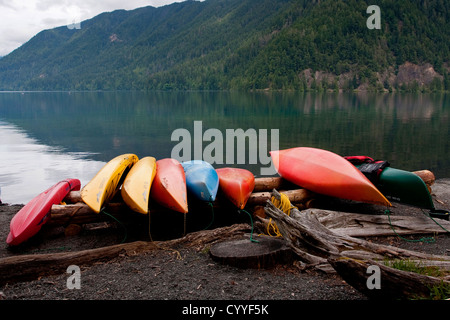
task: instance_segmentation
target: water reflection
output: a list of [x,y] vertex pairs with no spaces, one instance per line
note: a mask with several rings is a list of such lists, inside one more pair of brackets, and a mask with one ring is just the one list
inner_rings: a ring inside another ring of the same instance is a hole
[[13,125],[4,122],[0,122],[0,185],[2,193],[2,202],[7,203],[26,203],[40,193],[57,182],[67,178],[77,178],[81,180],[82,184],[90,180],[95,174],[105,163],[86,159],[87,154],[66,153],[61,149],[39,144],[36,140],[31,138],[22,130]]
[[[236,92],[25,92],[21,93],[0,93],[0,120],[14,125],[16,131],[20,128],[32,142],[35,151],[23,156],[33,159],[33,152],[48,155],[47,163],[56,157],[62,160],[65,156],[80,162],[76,165],[71,163],[59,167],[62,172],[73,172],[72,176],[90,176],[97,162],[103,163],[122,153],[136,153],[138,157],[153,156],[158,159],[168,157],[178,141],[171,141],[171,134],[175,129],[186,128],[193,136],[194,121],[202,121],[203,132],[211,128],[218,129],[224,134],[227,129],[279,129],[279,148],[310,146],[330,150],[342,155],[365,155],[390,161],[392,166],[411,171],[425,169],[433,170],[438,178],[450,177],[450,94],[368,94],[334,93],[313,94],[270,92],[246,93]],[[2,144],[2,165],[11,163],[10,157],[19,158],[11,153],[18,153],[11,142],[8,152]],[[245,166],[257,175],[261,166]],[[24,173],[14,179],[24,179]],[[209,142],[203,142],[204,149]],[[51,168],[58,167],[54,163]]]

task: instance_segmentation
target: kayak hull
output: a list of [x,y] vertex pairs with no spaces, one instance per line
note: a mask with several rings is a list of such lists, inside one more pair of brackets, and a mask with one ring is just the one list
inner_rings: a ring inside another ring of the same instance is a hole
[[245,206],[249,198],[253,191],[255,184],[255,178],[253,174],[249,171],[245,169],[235,168],[220,168],[215,170],[219,177],[219,186],[221,190],[230,201],[238,208],[242,210]]
[[80,181],[77,179],[67,179],[59,182],[34,198],[21,209],[12,219],[10,225],[10,232],[6,241],[10,246],[18,245],[38,233],[42,226],[47,220],[53,204],[59,204],[71,190],[77,191],[80,190]]
[[303,147],[270,152],[275,168],[282,177],[289,181],[314,192],[338,198],[386,206],[391,206],[390,202],[384,196],[356,167],[342,157],[329,151],[315,148]]
[[144,157],[137,162],[130,170],[125,179],[122,186],[121,191],[122,198],[129,208],[136,212],[144,214],[148,213],[150,191],[152,183],[156,174],[156,159],[153,157]]
[[430,209],[434,209],[434,206],[432,198],[424,181],[417,175],[411,172],[393,168],[387,166],[381,173],[379,177],[379,181],[376,185],[381,192],[390,200],[422,208]]
[[183,213],[188,213],[187,195],[185,174],[180,162],[174,159],[167,158],[156,161],[156,173],[151,188],[150,194],[151,198],[161,205],[172,210]]
[[207,202],[211,202],[215,201],[219,185],[219,179],[218,175],[216,171],[212,166],[212,165],[204,161],[198,160],[194,160],[190,161],[184,162],[182,164],[186,177],[186,184],[188,192],[198,199]]
[[99,171],[89,183],[85,185],[81,191],[81,198],[94,212],[99,213],[104,205],[112,199],[118,190],[122,182],[122,177],[125,176],[129,169],[138,161],[138,157],[133,154],[123,154],[111,160],[101,169]]

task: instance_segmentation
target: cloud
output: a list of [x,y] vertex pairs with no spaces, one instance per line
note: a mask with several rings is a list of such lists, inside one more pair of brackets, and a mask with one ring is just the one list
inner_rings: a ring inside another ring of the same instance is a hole
[[184,0],[79,0],[0,0],[0,56],[6,55],[30,39],[42,30],[53,28],[89,19],[103,12],[112,11],[119,9],[131,10],[140,7],[149,6],[153,6],[157,7],[175,2],[180,2]]

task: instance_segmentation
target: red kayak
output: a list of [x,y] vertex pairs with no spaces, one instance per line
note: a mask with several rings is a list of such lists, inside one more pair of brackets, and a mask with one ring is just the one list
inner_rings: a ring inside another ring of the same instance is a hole
[[172,210],[184,213],[188,213],[187,198],[187,192],[185,175],[184,170],[180,162],[174,159],[167,158],[156,161],[156,173],[151,188],[150,194],[153,199],[163,206]]
[[390,202],[380,192],[356,167],[342,157],[332,152],[320,149],[305,147],[288,149],[270,152],[275,168],[282,177],[289,181],[314,192],[339,198],[387,206],[391,206]]
[[76,190],[74,191],[80,190],[80,181],[77,179],[67,179],[59,182],[34,198],[19,211],[12,219],[10,225],[10,232],[6,241],[10,245],[17,245],[27,240],[39,231],[48,218],[53,204],[59,204],[71,190]]
[[255,179],[253,174],[249,171],[245,169],[235,168],[221,168],[216,170],[219,177],[219,185],[221,189],[230,201],[240,209],[244,209],[245,206],[249,198],[253,191],[255,184]]

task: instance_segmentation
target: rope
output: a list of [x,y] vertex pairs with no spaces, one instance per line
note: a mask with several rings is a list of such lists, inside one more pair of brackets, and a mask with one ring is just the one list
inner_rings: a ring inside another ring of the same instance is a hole
[[436,242],[435,238],[433,237],[423,237],[419,239],[406,239],[396,232],[391,222],[390,216],[390,212],[391,213],[389,209],[387,209],[384,211],[384,215],[385,214],[388,216],[389,224],[394,233],[401,239],[407,242],[417,242],[432,243]]
[[430,216],[432,215],[427,214],[422,208],[422,213],[426,216],[428,217],[433,221],[441,228],[448,233],[450,233],[450,231],[448,230],[440,224],[432,217]]
[[[290,216],[291,210],[292,209],[297,209],[296,207],[292,205],[287,195],[280,193],[280,199],[278,199],[273,196],[272,195],[271,201],[274,205],[277,208],[289,216]],[[282,234],[280,232],[278,227],[275,222],[272,221],[272,218],[270,218],[267,227],[267,233],[269,236],[276,237],[282,237]]]
[[250,213],[243,209],[237,210],[240,212],[238,213],[244,212],[249,216],[251,223],[251,228],[250,241],[252,242],[259,243],[259,241],[254,239],[253,240],[253,236],[254,228],[253,221],[252,217]]

